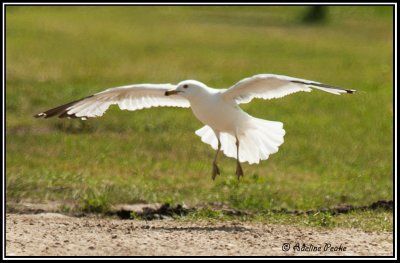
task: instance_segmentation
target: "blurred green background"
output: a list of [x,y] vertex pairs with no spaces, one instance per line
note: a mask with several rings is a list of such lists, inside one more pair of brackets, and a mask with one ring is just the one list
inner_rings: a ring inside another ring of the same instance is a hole
[[[81,209],[98,208],[102,210],[119,203],[158,202],[184,203],[190,205],[225,205],[235,208],[252,210],[284,208],[293,209],[316,209],[340,204],[367,205],[380,199],[393,200],[393,8],[368,6],[327,7],[327,20],[319,24],[303,23],[302,18],[309,8],[300,6],[206,7],[197,6],[151,7],[122,6],[118,7],[42,7],[6,6],[6,202],[56,202]],[[243,78],[260,73],[273,73],[308,79],[359,90],[358,94],[337,96],[322,92],[301,93],[270,101],[256,100],[241,107],[255,117],[283,122],[287,133],[280,151],[258,165],[243,165],[245,176],[239,183],[235,175],[235,160],[220,156],[221,173],[214,183],[211,179],[211,163],[215,152],[193,133],[202,125],[188,109],[156,108],[133,112],[123,111],[114,106],[101,118],[88,120],[34,119],[33,114],[111,87],[137,83],[176,83],[184,79],[197,79],[213,87],[226,88]]]

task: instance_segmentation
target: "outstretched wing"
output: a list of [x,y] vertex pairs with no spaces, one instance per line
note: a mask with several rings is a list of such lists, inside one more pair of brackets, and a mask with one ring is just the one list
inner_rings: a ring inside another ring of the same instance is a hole
[[342,93],[354,93],[356,90],[344,89],[321,83],[313,81],[289,77],[288,76],[269,74],[260,74],[241,80],[223,93],[224,98],[228,100],[234,100],[239,104],[250,102],[253,98],[271,99],[284,97],[284,96],[301,91],[310,92],[312,88],[339,95]]
[[166,84],[138,84],[111,88],[106,90],[76,101],[71,102],[35,115],[35,117],[42,117],[47,118],[55,116],[71,118],[78,118],[85,119],[95,117],[99,117],[103,115],[110,105],[117,104],[120,109],[133,111],[147,108],[160,106],[181,107],[190,107],[189,101],[178,94],[174,96],[165,96],[165,92],[168,90],[175,89],[176,85]]

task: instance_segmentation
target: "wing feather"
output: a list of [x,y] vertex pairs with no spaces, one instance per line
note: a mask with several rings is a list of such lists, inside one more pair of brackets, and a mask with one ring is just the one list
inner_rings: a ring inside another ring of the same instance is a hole
[[40,113],[34,116],[47,118],[55,116],[59,116],[61,118],[79,118],[84,119],[102,116],[111,105],[117,104],[121,110],[128,110],[132,111],[146,108],[162,106],[177,107],[190,107],[189,101],[178,94],[173,96],[165,96],[166,91],[177,88],[175,85],[167,84],[138,84],[112,88],[111,88],[88,97],[65,104],[49,110]]
[[280,98],[300,91],[309,92],[313,89],[317,89],[334,94],[340,95],[342,93],[354,93],[356,90],[344,89],[337,87],[313,81],[290,77],[281,75],[267,74],[260,74],[241,80],[223,93],[224,98],[228,100],[233,100],[240,104],[249,102],[254,98],[269,99]]

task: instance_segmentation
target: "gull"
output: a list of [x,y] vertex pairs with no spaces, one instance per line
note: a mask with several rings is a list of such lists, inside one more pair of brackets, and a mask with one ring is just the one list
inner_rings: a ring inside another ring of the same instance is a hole
[[212,179],[215,180],[216,176],[221,174],[217,163],[218,154],[221,150],[225,155],[236,159],[236,175],[238,179],[244,175],[241,163],[257,164],[262,160],[268,159],[269,155],[277,152],[279,147],[284,141],[285,131],[281,122],[265,120],[254,117],[243,111],[238,105],[248,103],[255,98],[268,100],[283,97],[290,94],[302,91],[309,92],[315,89],[338,95],[345,93],[351,94],[357,91],[350,89],[345,89],[314,81],[273,74],[259,74],[241,80],[227,89],[214,89],[201,82],[194,80],[184,80],[176,85],[168,84],[137,84],[111,88],[95,94],[57,107],[37,114],[35,117],[49,118],[55,116],[62,118],[79,118],[83,120],[102,116],[111,105],[117,104],[121,110],[128,110],[132,111],[146,108],[162,106],[191,108],[193,113],[205,126],[197,130],[195,134],[199,136],[203,142],[210,145],[216,152],[212,165]]

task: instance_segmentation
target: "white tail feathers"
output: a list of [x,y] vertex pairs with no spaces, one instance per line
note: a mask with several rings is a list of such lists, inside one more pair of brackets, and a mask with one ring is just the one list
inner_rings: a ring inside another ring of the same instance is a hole
[[[259,163],[259,161],[268,159],[269,155],[277,152],[279,147],[284,141],[285,131],[281,122],[269,121],[252,117],[248,123],[247,121],[245,128],[240,129],[237,135],[240,143],[239,146],[239,162],[247,162],[250,164]],[[225,155],[236,159],[237,152],[235,135],[229,133],[221,132],[220,134],[221,148]],[[195,132],[201,139],[205,143],[209,144],[215,151],[218,147],[218,140],[213,130],[208,126],[206,125]]]

